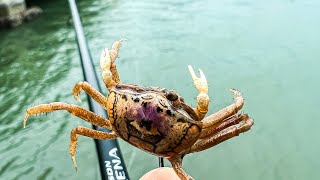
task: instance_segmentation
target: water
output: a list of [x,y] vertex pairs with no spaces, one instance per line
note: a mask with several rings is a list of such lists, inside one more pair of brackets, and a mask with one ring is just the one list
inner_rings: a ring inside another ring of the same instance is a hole
[[[186,156],[183,165],[186,171],[197,179],[214,179],[237,180],[258,179],[262,180],[279,179],[301,180],[302,179],[315,180],[320,178],[318,153],[320,149],[318,108],[320,104],[317,99],[319,86],[319,63],[320,55],[319,46],[320,38],[319,33],[320,3],[316,1],[237,1],[233,0],[221,2],[207,0],[199,1],[172,1],[164,0],[153,3],[147,0],[133,1],[123,1],[99,0],[95,1],[79,1],[80,10],[92,55],[97,67],[101,50],[116,40],[122,38],[128,39],[122,47],[117,65],[123,82],[166,87],[170,89],[176,89],[191,105],[195,105],[196,92],[187,69],[188,63],[205,71],[209,85],[209,95],[211,99],[210,114],[232,103],[232,96],[226,89],[231,88],[239,89],[245,97],[245,111],[256,121],[251,131],[206,151]],[[46,13],[34,21],[10,31],[1,31],[0,44],[0,179],[99,179],[99,174],[95,148],[92,140],[84,137],[80,137],[77,155],[79,170],[76,174],[68,151],[70,130],[79,125],[90,127],[89,124],[64,112],[56,112],[29,118],[27,129],[21,129],[25,109],[34,105],[56,101],[78,104],[71,95],[71,89],[77,82],[83,80],[73,29],[68,23],[70,17],[67,2],[62,0],[41,2]],[[158,165],[157,158],[120,141],[122,150],[131,179],[137,179],[150,170]],[[83,94],[81,106],[88,108]]]

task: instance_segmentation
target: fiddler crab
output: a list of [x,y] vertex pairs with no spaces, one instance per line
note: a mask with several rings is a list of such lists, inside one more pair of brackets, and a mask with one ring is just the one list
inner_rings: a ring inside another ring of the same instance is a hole
[[197,97],[197,106],[194,108],[187,105],[184,99],[174,91],[158,87],[143,86],[130,84],[122,84],[119,77],[115,62],[123,39],[115,42],[110,50],[104,49],[100,58],[100,64],[102,72],[102,78],[109,92],[107,97],[96,90],[86,82],[80,82],[75,85],[72,91],[76,100],[80,101],[79,96],[80,92],[84,91],[103,107],[108,112],[109,120],[103,117],[76,105],[59,102],[38,105],[27,109],[24,121],[24,128],[29,115],[52,112],[58,110],[65,110],[74,115],[94,125],[102,127],[111,130],[112,132],[103,132],[80,126],[74,128],[71,132],[71,138],[69,150],[75,167],[77,169],[75,156],[78,138],[77,135],[85,136],[96,139],[105,140],[114,139],[119,137],[132,145],[157,156],[168,159],[171,163],[172,167],[181,180],[192,180],[193,178],[184,171],[182,167],[182,158],[187,154],[202,151],[249,130],[254,123],[247,114],[237,112],[243,107],[244,102],[243,98],[239,92],[233,89],[229,90],[234,94],[234,103],[205,118],[209,106],[208,85],[204,74],[199,68],[200,78],[196,75],[193,69],[190,65],[188,67],[195,86],[199,93]]

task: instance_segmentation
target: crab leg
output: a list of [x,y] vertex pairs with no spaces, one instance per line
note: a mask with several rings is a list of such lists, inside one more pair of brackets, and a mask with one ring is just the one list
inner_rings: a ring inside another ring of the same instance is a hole
[[117,40],[112,46],[111,50],[108,50],[108,48],[105,48],[102,53],[100,57],[100,65],[102,72],[102,76],[103,80],[107,87],[108,88],[115,85],[116,84],[120,83],[120,79],[116,66],[115,61],[118,56],[118,53],[123,41],[124,40]]
[[195,180],[183,170],[182,165],[182,160],[179,156],[179,158],[172,159],[168,159],[171,163],[172,167],[178,176],[181,180]]
[[201,135],[200,133],[199,139],[203,139],[209,137],[207,136],[212,136],[212,135],[217,133],[226,128],[230,127],[230,126],[238,124],[240,121],[241,123],[241,118],[239,118],[240,114],[235,114],[217,123],[216,123],[208,128],[202,130]]
[[75,105],[63,103],[61,102],[52,102],[54,103],[47,104],[43,104],[32,107],[28,109],[25,115],[24,122],[24,128],[26,125],[26,123],[29,116],[34,114],[38,114],[52,112],[58,110],[65,110],[74,115],[94,125],[109,129],[111,130],[112,128],[110,122],[106,119],[92,112]]
[[209,133],[206,131],[211,131],[210,128],[216,124],[231,116],[235,114],[242,108],[244,103],[243,98],[241,95],[241,93],[233,89],[230,89],[230,90],[234,95],[234,103],[219,111],[203,119],[203,128],[201,133],[200,138],[204,136]]
[[76,171],[77,171],[77,166],[75,156],[77,144],[78,140],[77,135],[87,136],[88,137],[96,139],[105,140],[115,139],[117,137],[116,133],[112,132],[111,133],[103,132],[80,126],[78,126],[71,131],[71,137],[69,149]]
[[103,107],[106,109],[108,108],[106,106],[107,102],[107,98],[98,91],[92,87],[89,83],[85,82],[78,82],[74,87],[72,91],[75,99],[80,102],[81,102],[81,98],[80,100],[79,95],[81,91],[82,90],[83,90],[97,102]]
[[194,84],[197,89],[199,93],[199,94],[197,97],[197,106],[195,109],[197,116],[198,114],[199,120],[202,120],[205,116],[208,111],[209,101],[208,91],[208,87],[205,75],[204,74],[201,69],[199,69],[200,77],[197,77],[191,65],[188,65],[188,68],[194,82]]
[[237,136],[241,133],[248,131],[253,124],[253,120],[251,120],[247,114],[242,114],[238,117],[240,121],[241,122],[236,125],[230,126],[226,125],[225,129],[221,130],[220,132],[216,133],[209,137],[203,139],[199,139],[191,148],[189,152],[190,153],[201,151],[207,149],[216,145],[233,137]]

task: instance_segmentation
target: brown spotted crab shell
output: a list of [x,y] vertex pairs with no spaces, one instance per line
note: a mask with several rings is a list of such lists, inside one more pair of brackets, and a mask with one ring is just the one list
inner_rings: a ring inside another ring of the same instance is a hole
[[175,93],[162,88],[154,87],[145,87],[134,85],[127,85],[121,84],[111,88],[109,93],[107,106],[109,119],[119,136],[129,143],[148,152],[164,157],[168,158],[183,154],[198,138],[202,128],[202,123],[198,120],[197,116],[192,108],[185,104],[183,99]]

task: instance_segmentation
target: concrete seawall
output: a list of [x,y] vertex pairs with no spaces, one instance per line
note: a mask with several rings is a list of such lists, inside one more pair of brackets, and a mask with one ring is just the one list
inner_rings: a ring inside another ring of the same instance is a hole
[[26,21],[30,20],[36,16],[42,13],[42,10],[38,7],[33,7],[27,8],[24,0],[0,0],[0,28],[8,28],[17,26]]

